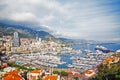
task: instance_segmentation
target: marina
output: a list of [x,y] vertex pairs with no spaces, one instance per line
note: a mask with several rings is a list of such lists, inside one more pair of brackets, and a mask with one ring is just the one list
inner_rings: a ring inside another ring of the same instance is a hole
[[39,53],[32,53],[30,54],[21,54],[19,55],[15,54],[11,56],[9,60],[12,61],[14,59],[17,64],[24,63],[22,65],[26,64],[30,64],[32,67],[32,64],[34,68],[34,65],[40,66],[38,65],[49,67],[57,67],[57,64],[65,64],[65,62],[60,61],[60,57],[51,55],[42,55]]
[[[22,65],[27,65],[25,66],[29,65],[27,64],[32,65],[27,67],[35,68],[38,67],[36,68],[40,68],[42,66],[48,67],[61,68],[76,68],[82,71],[84,71],[95,67],[101,64],[102,61],[107,58],[113,54],[114,54],[113,52],[107,53],[103,53],[102,51],[98,50],[93,51],[91,50],[83,49],[86,51],[80,50],[84,52],[76,54],[74,53],[69,53],[69,51],[64,53],[55,55],[49,54],[48,53],[46,54],[37,53],[23,54],[14,54],[10,56],[9,61],[14,61],[17,63],[15,64]],[[75,51],[81,51],[79,50],[75,49],[77,50]]]
[[[71,67],[72,66],[75,68],[77,68],[84,71],[85,70],[87,70],[95,67],[101,64],[103,60],[110,56],[111,55],[115,53],[107,53],[109,54],[101,53],[102,54],[98,53],[90,53],[88,54],[84,57],[77,57],[79,56],[75,57],[71,57],[72,61]],[[68,65],[68,67],[69,67],[69,66]]]

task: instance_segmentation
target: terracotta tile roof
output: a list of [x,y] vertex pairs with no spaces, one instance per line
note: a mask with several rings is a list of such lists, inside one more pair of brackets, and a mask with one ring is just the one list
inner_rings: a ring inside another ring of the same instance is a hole
[[73,73],[72,72],[68,72],[68,77],[73,77]]
[[80,76],[77,72],[76,74],[75,72],[74,77],[80,77]]
[[2,78],[2,80],[24,80],[17,74],[8,74],[8,75]]
[[84,73],[89,74],[94,73],[91,71],[87,71]]
[[17,69],[12,71],[11,71],[6,74],[17,74],[21,71]]
[[49,76],[45,77],[45,79],[43,80],[57,80],[57,76]]
[[90,77],[94,76],[95,74],[94,70],[88,70],[85,72],[85,76]]
[[111,62],[115,59],[113,58],[108,58],[103,61],[103,62],[108,63],[106,62]]
[[36,76],[32,76],[31,75],[30,80],[36,80]]
[[68,72],[68,74],[74,74],[72,72]]
[[32,73],[40,73],[40,70],[34,70],[32,71],[30,72]]

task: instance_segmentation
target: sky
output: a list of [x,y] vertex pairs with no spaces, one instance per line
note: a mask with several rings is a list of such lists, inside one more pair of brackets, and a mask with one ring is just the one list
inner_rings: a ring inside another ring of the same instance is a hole
[[57,37],[62,37],[74,39],[86,39],[90,40],[109,41],[120,41],[120,0],[0,0],[0,21],[6,21],[14,23],[12,24],[17,24],[26,25],[36,30],[43,30],[48,32]]

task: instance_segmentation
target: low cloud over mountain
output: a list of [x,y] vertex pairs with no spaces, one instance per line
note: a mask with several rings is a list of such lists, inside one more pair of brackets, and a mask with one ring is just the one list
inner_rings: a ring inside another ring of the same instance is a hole
[[36,30],[44,30],[49,32],[57,37],[65,37],[78,39],[79,38],[91,39],[100,40],[120,40],[120,32],[119,30],[120,26],[119,22],[120,18],[120,1],[118,0],[111,0],[113,1],[107,0],[92,0],[94,1],[86,0],[62,0],[0,0],[0,21],[3,22],[8,22],[12,24],[26,25]]

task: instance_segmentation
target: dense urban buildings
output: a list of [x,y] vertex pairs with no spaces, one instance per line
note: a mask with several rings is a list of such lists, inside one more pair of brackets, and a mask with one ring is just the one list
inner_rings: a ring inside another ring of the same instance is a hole
[[[89,78],[94,77],[97,75],[98,68],[101,64],[105,65],[109,63],[108,68],[112,68],[111,67],[110,65],[115,64],[117,64],[120,60],[119,56],[112,56],[120,53],[119,49],[115,52],[117,53],[113,52],[105,53],[101,51],[97,50],[96,52],[90,52],[85,50],[86,54],[84,57],[76,56],[73,55],[78,55],[82,54],[82,51],[80,50],[76,50],[60,42],[56,42],[51,40],[47,41],[42,39],[38,37],[35,38],[37,39],[19,38],[19,34],[20,33],[16,32],[12,35],[14,36],[4,36],[0,38],[0,52],[7,55],[0,57],[0,70],[1,68],[0,74],[0,78],[3,80],[9,80],[7,79],[16,80],[69,80],[73,79],[80,80],[84,79],[88,80]],[[70,54],[71,55],[73,56],[69,57],[72,62],[70,63],[65,62]],[[65,54],[67,54],[64,58],[65,60],[63,61],[63,57],[59,57]],[[63,65],[65,65],[68,67],[64,68],[60,67]]]

